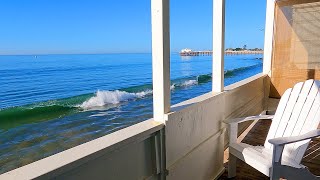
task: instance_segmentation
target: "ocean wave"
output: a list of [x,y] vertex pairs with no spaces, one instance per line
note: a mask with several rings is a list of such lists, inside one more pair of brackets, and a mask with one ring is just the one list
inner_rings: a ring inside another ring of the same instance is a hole
[[209,82],[212,80],[212,75],[210,74],[204,74],[206,75],[201,75],[197,76],[197,80],[198,84],[201,84]]
[[262,66],[262,63],[257,63],[259,64],[255,64],[250,66],[241,67],[229,70],[225,70],[224,74],[226,78],[227,77],[230,77],[236,75],[238,73],[245,71],[249,69],[252,69],[253,68]]
[[[247,71],[247,70],[262,66],[262,64],[260,63],[258,64],[257,64],[249,66],[237,68],[229,70],[225,70],[224,73],[225,78],[229,78],[238,74],[239,73],[244,72],[242,71]],[[212,74],[202,74],[204,75],[200,75],[196,77],[198,84],[201,84],[209,82],[212,80]]]
[[[44,121],[59,118],[83,111],[98,109],[100,107],[105,110],[116,106],[120,103],[143,98],[152,95],[152,84],[147,84],[116,90],[99,90],[95,93],[86,94],[62,99],[46,101],[23,106],[0,109],[0,129],[6,129],[23,124]],[[173,91],[193,86],[204,84],[209,82],[213,79],[211,74],[203,74],[201,75],[172,80],[170,88]],[[234,76],[241,72],[263,65],[261,64],[256,64],[256,65],[228,70],[224,72],[226,78]]]
[[45,121],[54,119],[66,116],[71,114],[77,112],[77,108],[67,106],[59,105],[36,106],[35,106],[35,104],[33,107],[27,106],[18,107],[14,107],[6,109],[0,111],[0,129],[8,129],[24,124],[28,124],[32,123]]
[[[130,92],[122,90],[116,90],[112,91],[106,90],[98,90],[93,97],[90,98],[78,106],[82,109],[87,110],[94,109],[98,107],[101,107],[112,104],[119,104],[119,103],[142,98],[149,95],[152,95],[153,91],[150,89],[145,89],[145,85],[143,85],[144,88],[139,89],[139,87],[134,87],[135,90],[143,90],[139,92],[131,92]],[[173,83],[171,84],[170,89],[173,90],[177,88],[189,87],[190,86],[197,85],[199,80],[195,79],[188,79],[190,80],[185,80],[181,82]],[[128,88],[125,90],[130,90],[132,91],[132,88]]]
[[198,80],[188,80],[184,82],[181,84],[181,87],[186,87],[196,85],[198,84]]
[[148,90],[136,93],[131,93],[124,91],[117,90],[113,91],[104,91],[98,90],[95,96],[82,103],[79,107],[85,110],[88,110],[93,108],[98,107],[104,106],[110,104],[118,104],[121,102],[127,101],[139,98],[142,98],[148,95],[152,94],[152,90]]
[[170,90],[174,90],[176,86],[175,82],[174,84],[173,82],[170,87]]

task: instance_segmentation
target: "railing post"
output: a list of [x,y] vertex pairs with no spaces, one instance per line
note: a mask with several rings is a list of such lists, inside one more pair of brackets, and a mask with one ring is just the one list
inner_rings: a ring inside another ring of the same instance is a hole
[[153,108],[154,120],[159,121],[165,123],[165,117],[164,115],[170,111],[170,40],[169,17],[169,0],[151,0],[151,4],[152,32],[152,62],[153,84]]
[[266,18],[265,29],[264,48],[263,67],[263,74],[268,74],[270,77],[271,75],[271,65],[272,57],[273,39],[274,21],[274,14],[275,4],[275,0],[267,0],[266,11]]
[[224,89],[224,44],[225,38],[224,40],[225,28],[225,0],[213,0],[213,47],[212,60],[213,58],[212,67],[212,91],[215,92],[222,92]]

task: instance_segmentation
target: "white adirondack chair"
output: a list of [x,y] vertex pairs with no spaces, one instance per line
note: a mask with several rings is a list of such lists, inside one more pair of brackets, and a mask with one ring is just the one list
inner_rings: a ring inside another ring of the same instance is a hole
[[[300,163],[311,139],[312,138],[320,136],[320,130],[317,130],[320,120],[320,94],[319,90],[320,86],[320,81],[314,80],[306,80],[308,81],[298,83],[292,88],[285,91],[280,101],[277,109],[275,115],[264,115],[233,119],[225,121],[229,126],[229,158],[228,177],[231,178],[236,176],[236,160],[240,159],[251,166],[272,179],[286,178],[287,179],[320,179],[320,177],[315,176],[309,172],[307,168]],[[264,146],[253,146],[242,143],[237,143],[237,139],[238,123],[258,119],[268,119],[272,121]]]

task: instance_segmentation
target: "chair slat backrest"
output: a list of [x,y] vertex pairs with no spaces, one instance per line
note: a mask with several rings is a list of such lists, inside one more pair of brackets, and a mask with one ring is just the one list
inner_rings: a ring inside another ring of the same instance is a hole
[[[273,146],[267,140],[280,137],[287,137],[301,135],[313,130],[317,129],[318,125],[320,121],[320,96],[319,91],[320,85],[320,81],[314,80],[307,80],[307,81],[298,83],[292,88],[286,90],[282,97],[280,101],[276,112],[273,120],[265,143],[265,147],[272,150]],[[310,141],[311,140],[306,140],[299,142],[290,144],[285,146],[283,153],[293,159],[298,163],[300,163]]]

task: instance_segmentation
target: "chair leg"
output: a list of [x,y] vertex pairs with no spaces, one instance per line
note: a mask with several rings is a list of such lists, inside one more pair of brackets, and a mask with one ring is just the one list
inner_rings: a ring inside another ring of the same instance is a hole
[[270,180],[279,180],[280,178],[276,173],[272,173],[270,177]]
[[237,157],[236,157],[230,153],[229,152],[229,156],[228,169],[228,178],[232,178],[236,176],[236,165]]
[[270,171],[270,180],[279,180],[280,178],[280,172],[284,171],[284,169],[282,169],[282,167],[280,163],[273,163],[273,164]]

